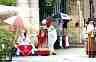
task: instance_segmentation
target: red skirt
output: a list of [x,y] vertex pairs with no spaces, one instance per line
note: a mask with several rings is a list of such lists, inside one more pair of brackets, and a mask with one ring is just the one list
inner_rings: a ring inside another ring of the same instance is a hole
[[42,45],[47,42],[47,36],[45,32],[43,37],[41,32],[40,34],[39,32],[38,39],[38,45]]

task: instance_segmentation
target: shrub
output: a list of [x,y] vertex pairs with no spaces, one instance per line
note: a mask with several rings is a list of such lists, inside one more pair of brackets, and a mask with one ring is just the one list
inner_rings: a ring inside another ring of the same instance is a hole
[[7,31],[3,29],[0,29],[0,49],[1,48],[3,47],[1,45],[4,44],[5,48],[6,49],[10,48],[14,46],[13,43],[13,42],[15,38],[15,33]]

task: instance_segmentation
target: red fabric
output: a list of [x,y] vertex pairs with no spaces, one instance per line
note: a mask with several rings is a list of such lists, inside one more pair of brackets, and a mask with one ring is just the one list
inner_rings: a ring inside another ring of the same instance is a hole
[[16,27],[17,28],[24,28],[24,25],[22,19],[19,17],[17,17],[14,23],[14,24]]
[[46,56],[50,55],[50,52],[48,48],[39,48],[37,52],[36,53],[37,55]]
[[24,55],[29,55],[29,54],[32,49],[32,45],[18,45],[18,47],[20,50],[23,56]]
[[46,56],[50,55],[50,51],[37,51],[36,53],[37,55]]
[[[40,32],[38,36],[38,44],[41,44],[46,43],[47,39],[47,33],[45,32]],[[44,34],[43,36],[41,35]]]

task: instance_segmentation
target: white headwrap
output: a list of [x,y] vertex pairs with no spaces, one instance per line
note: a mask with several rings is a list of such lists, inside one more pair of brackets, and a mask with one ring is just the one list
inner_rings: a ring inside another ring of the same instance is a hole
[[43,19],[42,22],[42,24],[46,24],[47,20],[45,19]]

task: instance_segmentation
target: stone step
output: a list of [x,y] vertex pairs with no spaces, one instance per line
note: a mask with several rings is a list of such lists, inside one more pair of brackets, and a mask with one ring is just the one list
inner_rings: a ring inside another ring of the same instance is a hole
[[85,46],[81,43],[70,43],[70,47],[75,48],[83,48]]

